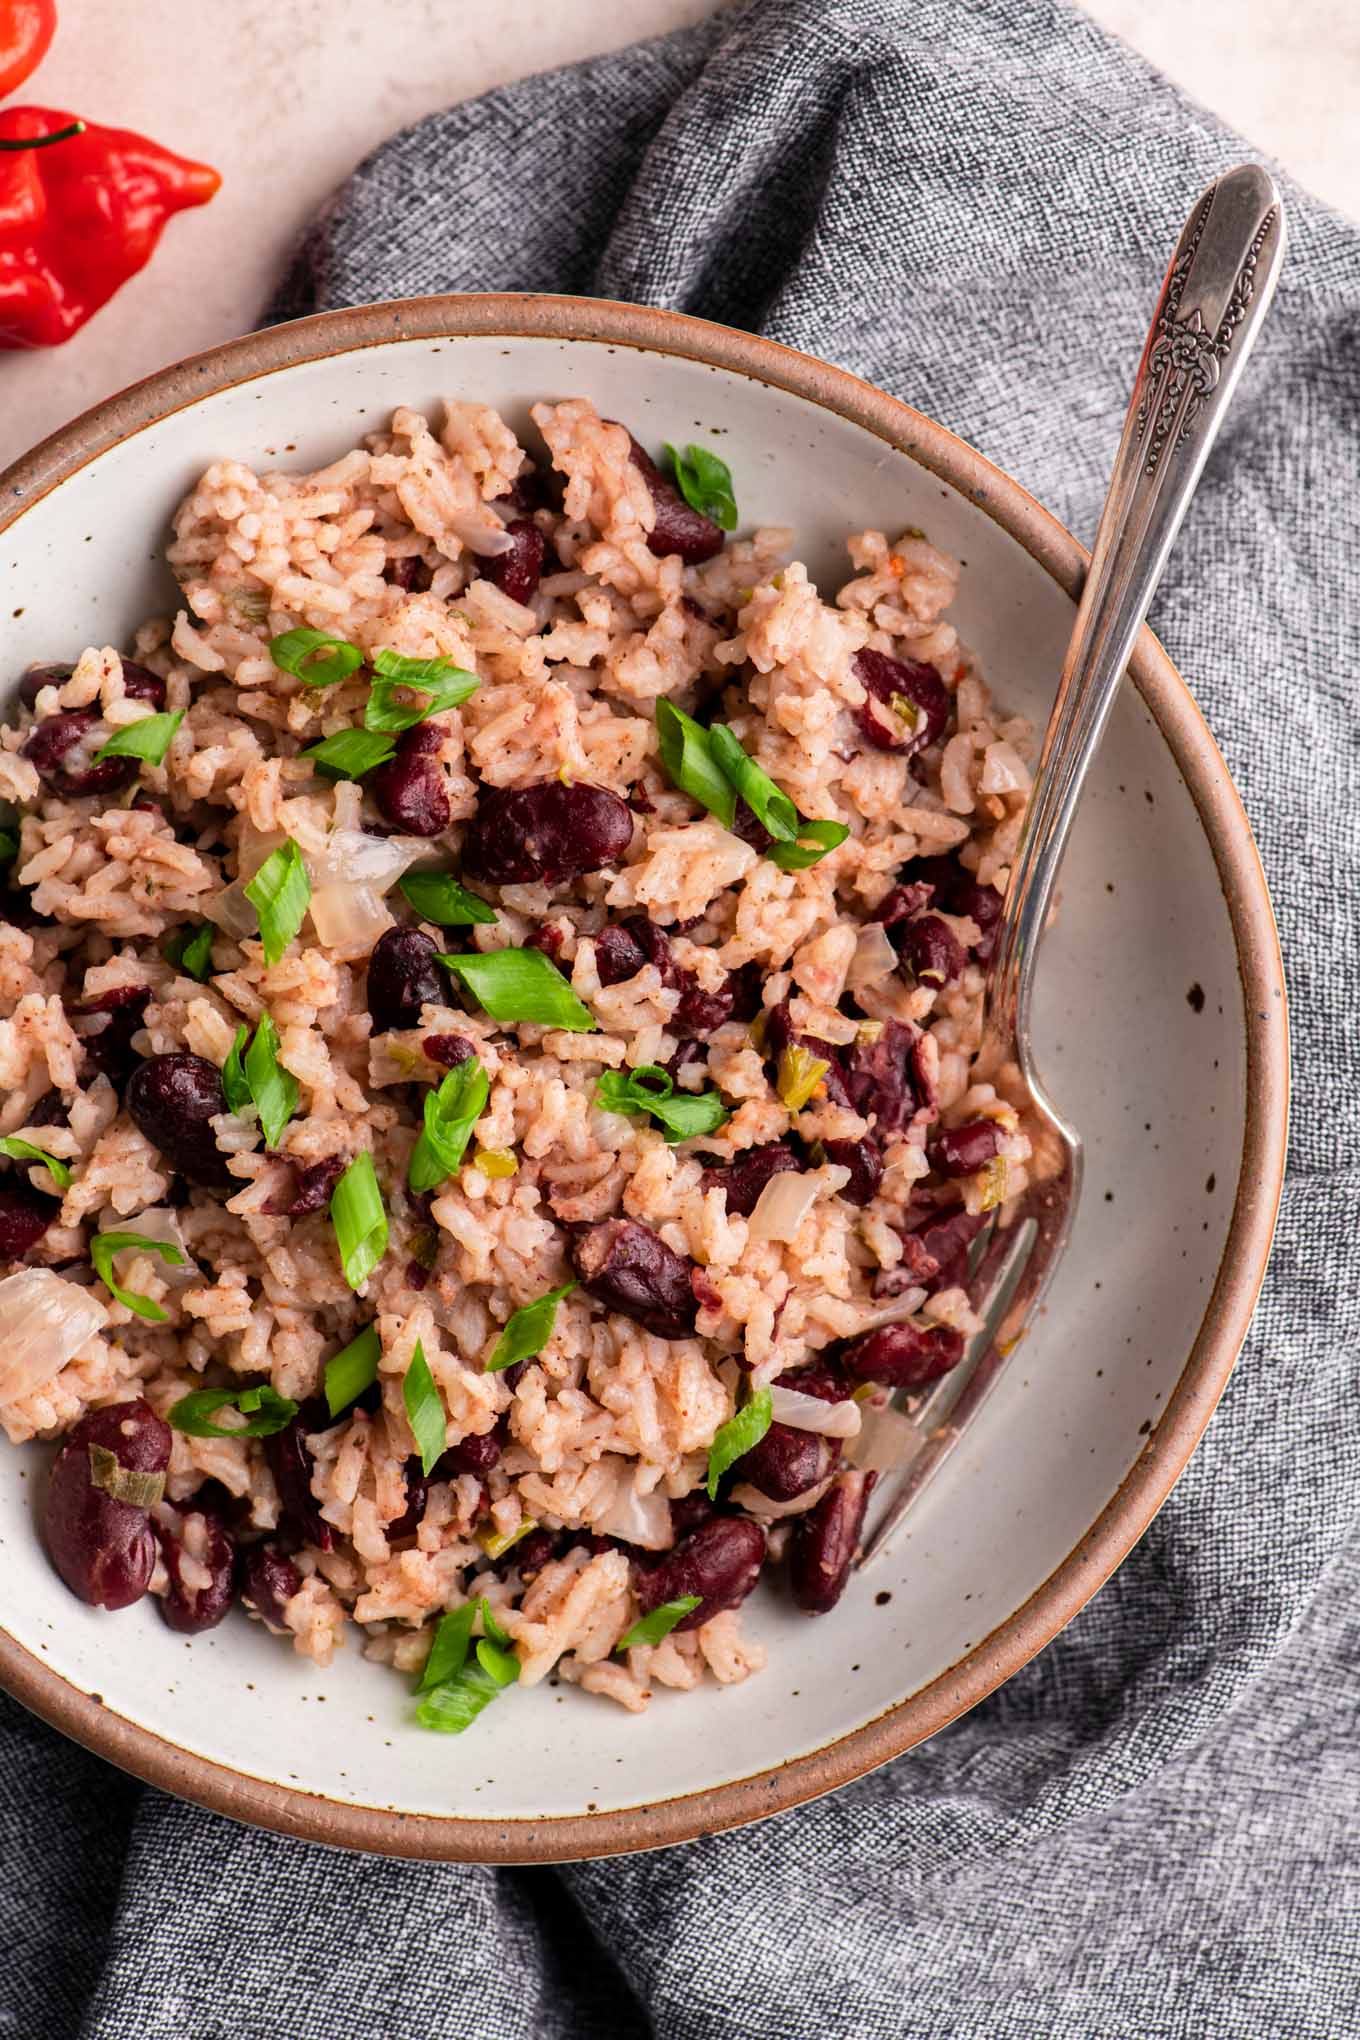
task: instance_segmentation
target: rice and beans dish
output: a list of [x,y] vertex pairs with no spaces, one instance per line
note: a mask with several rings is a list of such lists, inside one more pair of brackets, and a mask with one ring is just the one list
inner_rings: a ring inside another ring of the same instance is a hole
[[898,1401],[957,1365],[975,1323],[965,1279],[977,1234],[1043,1173],[1024,1126],[1018,1072],[979,1067],[982,976],[1029,788],[1027,728],[998,714],[948,616],[958,571],[920,532],[851,535],[848,578],[829,600],[811,584],[788,529],[737,530],[736,482],[712,447],[667,448],[665,470],[587,400],[538,403],[528,449],[490,408],[451,400],[437,420],[410,409],[319,473],[263,473],[220,460],[179,507],[168,552],[183,606],[139,630],[129,651],[65,646],[21,677],[0,755],[0,1422],[11,1442],[55,1441],[42,1524],[54,1571],[86,1602],[115,1611],[150,1596],[172,1630],[204,1631],[236,1605],[321,1665],[347,1640],[416,1679],[420,1722],[456,1732],[508,1687],[558,1677],[640,1711],[655,1688],[739,1681],[764,1661],[738,1613],[759,1578],[809,1614],[828,1612],[844,1587],[874,1479],[900,1449]]

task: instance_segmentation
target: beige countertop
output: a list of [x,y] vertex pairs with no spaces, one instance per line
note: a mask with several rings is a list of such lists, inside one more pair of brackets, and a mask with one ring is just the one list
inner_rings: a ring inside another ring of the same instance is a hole
[[[507,81],[702,18],[714,0],[558,0],[326,0],[231,0],[64,0],[57,41],[20,98],[132,127],[222,170],[224,187],[208,209],[172,221],[153,263],[63,349],[0,356],[0,465],[101,397],[168,362],[248,330],[256,321],[295,238],[320,201],[376,142],[429,111]],[[1349,0],[1094,0],[1090,10],[1322,195],[1360,217],[1360,153],[1353,135],[1360,100],[1360,10]]]

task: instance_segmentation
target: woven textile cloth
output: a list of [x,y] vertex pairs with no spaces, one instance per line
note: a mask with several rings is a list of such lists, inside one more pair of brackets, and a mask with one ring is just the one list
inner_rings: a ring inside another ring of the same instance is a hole
[[[1356,1219],[1360,1187],[1354,915],[1360,889],[1355,684],[1360,661],[1360,231],[1286,185],[1293,242],[1275,308],[1201,489],[1151,619],[1203,705],[1250,810],[1273,887],[1291,979],[1296,1055],[1294,1138],[1279,1241],[1256,1328],[1202,1449],[1139,1548],[1081,1618],[1000,1692],[927,1746],[836,1796],[761,1826],[653,1856],[534,1872],[352,1859],[250,1831],[138,1787],[0,1701],[0,2033],[24,2040],[447,2040],[822,2040],[1033,2040],[1033,2035],[1341,2037],[1360,2033],[1360,1471]],[[273,315],[438,290],[555,289],[643,301],[745,326],[853,369],[960,432],[1089,540],[1160,269],[1197,190],[1250,150],[1061,0],[759,0],[690,32],[501,91],[413,127],[364,163],[310,235]]]

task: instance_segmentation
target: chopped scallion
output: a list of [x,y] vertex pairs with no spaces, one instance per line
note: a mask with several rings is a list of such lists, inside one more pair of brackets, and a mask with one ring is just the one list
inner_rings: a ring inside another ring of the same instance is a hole
[[503,1024],[529,1023],[579,1032],[596,1030],[596,1019],[571,988],[570,983],[543,952],[534,948],[509,948],[483,954],[440,955],[439,960],[464,984],[491,1018]]
[[371,1152],[363,1149],[350,1163],[336,1185],[330,1201],[330,1215],[346,1280],[351,1288],[359,1291],[382,1259],[387,1249],[389,1226]]
[[489,1099],[489,1082],[480,1060],[474,1057],[451,1069],[437,1088],[427,1092],[423,1102],[423,1126],[410,1158],[407,1183],[418,1194],[435,1189],[459,1168],[474,1127]]
[[497,1372],[534,1357],[540,1352],[553,1333],[559,1303],[578,1286],[572,1281],[539,1297],[535,1301],[512,1312],[486,1364],[486,1372]]
[[[434,714],[459,705],[471,697],[480,684],[477,675],[456,667],[447,658],[413,659],[383,649],[373,656],[374,677],[364,717],[365,729],[375,732],[402,732]],[[404,702],[397,698],[398,688],[419,693],[426,697],[424,704]]]
[[153,1300],[120,1287],[113,1275],[113,1258],[122,1251],[135,1249],[156,1254],[170,1266],[186,1265],[186,1255],[172,1242],[150,1238],[130,1231],[110,1231],[94,1234],[90,1246],[91,1260],[97,1274],[117,1301],[136,1315],[148,1321],[165,1322],[168,1314]]
[[[168,1412],[168,1420],[172,1427],[188,1435],[221,1438],[261,1438],[274,1435],[285,1429],[298,1412],[298,1402],[281,1395],[268,1383],[242,1388],[194,1391],[179,1399]],[[229,1405],[234,1407],[248,1419],[244,1424],[230,1427],[212,1422],[213,1414]]]
[[775,842],[764,854],[780,868],[787,871],[804,869],[816,864],[826,855],[845,841],[849,833],[848,825],[830,820],[806,820],[800,817],[797,828],[797,840],[793,842]]
[[311,897],[311,886],[299,845],[290,839],[271,853],[244,889],[245,895],[256,908],[266,965],[271,967],[279,961],[301,928]]
[[39,1162],[46,1166],[53,1180],[62,1191],[69,1187],[72,1180],[71,1169],[67,1163],[35,1145],[17,1136],[0,1137],[0,1153],[13,1159]]
[[376,1380],[381,1351],[381,1343],[375,1326],[370,1324],[325,1364],[324,1386],[330,1417],[336,1418],[347,1408]]
[[118,728],[93,756],[92,764],[111,757],[131,757],[157,765],[162,763],[175,734],[183,720],[185,711],[169,713],[153,713]]
[[726,1106],[717,1090],[693,1093],[677,1090],[669,1073],[657,1065],[645,1065],[631,1071],[605,1071],[596,1082],[595,1101],[607,1111],[635,1116],[649,1114],[660,1122],[666,1143],[673,1144],[685,1139],[715,1132],[730,1117]]
[[415,911],[424,919],[441,926],[484,924],[494,924],[498,918],[495,909],[461,886],[450,874],[414,871],[404,874],[398,882],[399,888]]
[[779,841],[794,841],[800,817],[794,803],[744,749],[726,725],[716,724],[708,731],[712,755],[719,768],[769,833]]
[[719,1481],[728,1468],[761,1441],[773,1420],[773,1404],[771,1390],[767,1387],[757,1392],[744,1407],[719,1428],[710,1446],[706,1486],[710,1500],[716,1500]]
[[692,443],[685,448],[683,455],[669,443],[665,447],[681,494],[692,509],[719,525],[725,531],[734,530],[738,520],[730,468],[721,458],[705,448]]
[[332,776],[356,781],[394,757],[396,745],[389,735],[356,728],[346,728],[331,735],[305,750],[301,755],[314,761],[320,770]]
[[650,1647],[658,1644],[688,1615],[700,1606],[701,1596],[682,1595],[657,1607],[634,1624],[620,1639],[614,1647],[616,1654],[638,1647]]
[[275,637],[270,644],[270,655],[276,666],[313,686],[327,687],[347,678],[363,664],[363,654],[359,648],[343,640],[313,629],[297,628]]
[[713,754],[709,732],[667,699],[661,697],[656,704],[655,721],[662,764],[673,783],[712,813],[724,827],[731,829],[735,816],[735,795],[732,786]]
[[205,982],[211,972],[211,955],[213,941],[217,931],[212,922],[203,922],[197,929],[186,927],[174,931],[163,947],[162,954],[165,960],[199,982]]
[[447,1441],[447,1418],[442,1400],[425,1356],[421,1342],[417,1340],[403,1380],[403,1397],[408,1420],[417,1446],[424,1474],[428,1477],[445,1450]]

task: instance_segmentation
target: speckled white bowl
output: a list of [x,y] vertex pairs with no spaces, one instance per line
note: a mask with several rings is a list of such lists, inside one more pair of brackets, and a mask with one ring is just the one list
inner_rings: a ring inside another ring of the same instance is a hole
[[[149,1603],[111,1617],[76,1603],[51,1573],[33,1524],[45,1451],[0,1448],[0,1681],[56,1726],[146,1779],[238,1817],[340,1845],[428,1857],[542,1861],[655,1846],[782,1809],[837,1785],[919,1741],[993,1689],[1070,1619],[1137,1539],[1191,1454],[1235,1359],[1264,1270],[1280,1185],[1287,1109],[1286,1006],[1271,909],[1245,815],[1186,687],[1145,631],[1091,782],[1064,874],[1061,916],[1045,952],[1037,1036],[1045,1078],[1088,1142],[1088,1188],[1043,1317],[892,1556],[827,1619],[810,1623],[763,1589],[747,1607],[770,1667],[737,1689],[658,1695],[641,1719],[566,1687],[513,1695],[458,1741],[418,1730],[402,1681],[347,1649],[322,1673],[239,1616],[192,1644],[167,1632]],[[169,370],[89,413],[0,478],[0,551],[7,591],[3,672],[123,637],[173,595],[160,555],[174,504],[209,460],[311,466],[338,454],[398,404],[474,395],[525,424],[532,399],[583,392],[650,443],[696,436],[717,441],[732,466],[744,521],[796,523],[800,555],[829,587],[844,577],[848,530],[918,526],[965,563],[956,618],[1003,703],[1043,719],[1068,634],[1083,555],[1021,489],[940,428],[849,376],[760,340],[675,315],[576,299],[453,297],[332,314],[247,339]]]

